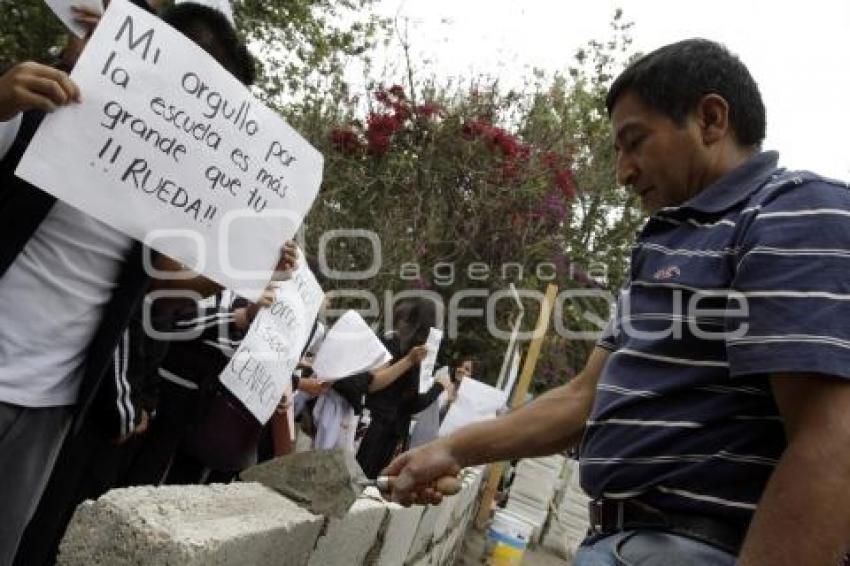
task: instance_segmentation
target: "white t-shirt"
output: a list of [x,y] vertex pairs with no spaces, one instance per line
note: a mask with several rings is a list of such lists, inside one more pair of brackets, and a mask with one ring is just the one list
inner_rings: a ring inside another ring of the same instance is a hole
[[[61,201],[57,201],[48,215],[0,280],[0,401],[30,407],[73,405],[77,400],[86,349],[98,326],[132,242],[130,238]],[[4,139],[8,122],[0,126],[0,139]]]
[[16,116],[5,122],[0,122],[0,159],[6,154],[17,135],[21,123],[22,115],[18,113]]

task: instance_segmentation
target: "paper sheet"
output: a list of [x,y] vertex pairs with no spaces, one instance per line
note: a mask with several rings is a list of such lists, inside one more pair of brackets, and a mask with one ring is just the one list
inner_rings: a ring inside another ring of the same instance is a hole
[[376,369],[391,361],[392,357],[374,332],[356,311],[349,310],[330,328],[314,359],[313,370],[322,381],[331,382],[359,373]]
[[445,436],[464,426],[477,422],[495,417],[500,409],[505,406],[508,396],[501,390],[471,378],[464,378],[461,382],[455,402],[451,405],[439,431],[440,436]]
[[428,353],[420,365],[419,393],[422,394],[428,391],[434,383],[434,372],[437,356],[443,335],[442,331],[436,328],[431,328],[428,335],[426,342]]

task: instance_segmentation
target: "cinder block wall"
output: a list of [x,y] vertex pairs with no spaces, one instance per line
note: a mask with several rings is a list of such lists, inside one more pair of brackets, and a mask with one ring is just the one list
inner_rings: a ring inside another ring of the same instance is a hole
[[113,490],[96,501],[87,501],[78,507],[61,545],[58,564],[62,566],[228,566],[233,565],[282,566],[403,566],[426,565],[439,566],[452,564],[462,543],[464,533],[475,514],[482,469],[464,470],[462,492],[433,507],[404,508],[382,500],[375,490],[367,490],[343,519],[327,519],[309,513],[281,495],[257,483],[236,483],[227,485],[142,487]]

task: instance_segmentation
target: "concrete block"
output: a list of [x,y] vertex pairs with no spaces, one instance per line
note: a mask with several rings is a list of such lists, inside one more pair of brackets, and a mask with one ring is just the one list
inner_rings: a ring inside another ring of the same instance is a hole
[[426,552],[433,540],[434,528],[441,511],[441,506],[427,506],[424,511],[409,551],[406,562],[414,562],[422,554]]
[[378,536],[380,528],[388,511],[387,506],[384,502],[364,498],[356,501],[351,508],[348,514],[342,519],[331,519],[325,535],[319,538],[316,548],[309,561],[307,566],[358,566],[364,564],[367,555],[374,545]]
[[409,566],[435,566],[435,561],[434,563],[430,554],[430,553],[424,555],[420,557],[415,561],[409,564]]
[[453,513],[461,498],[461,494],[459,493],[453,496],[444,498],[439,507],[439,513],[435,521],[433,529],[433,540],[438,541],[443,538],[447,530],[452,525]]
[[423,506],[414,506],[406,508],[394,503],[388,503],[389,521],[383,534],[383,545],[377,560],[377,566],[398,566],[404,563],[409,554],[420,521],[425,510]]
[[266,487],[253,483],[235,483],[230,485],[141,487],[113,490],[96,501],[88,501],[78,507],[61,545],[58,563],[62,566],[153,566],[168,565],[191,566],[241,566],[247,564],[258,566],[306,566],[322,526],[323,519],[304,510]]

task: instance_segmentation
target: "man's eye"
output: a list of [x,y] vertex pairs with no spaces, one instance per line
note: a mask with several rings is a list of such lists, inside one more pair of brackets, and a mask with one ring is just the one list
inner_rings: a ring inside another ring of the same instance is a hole
[[644,134],[640,134],[631,137],[626,141],[625,145],[625,149],[629,151],[635,150],[642,142],[645,138]]

